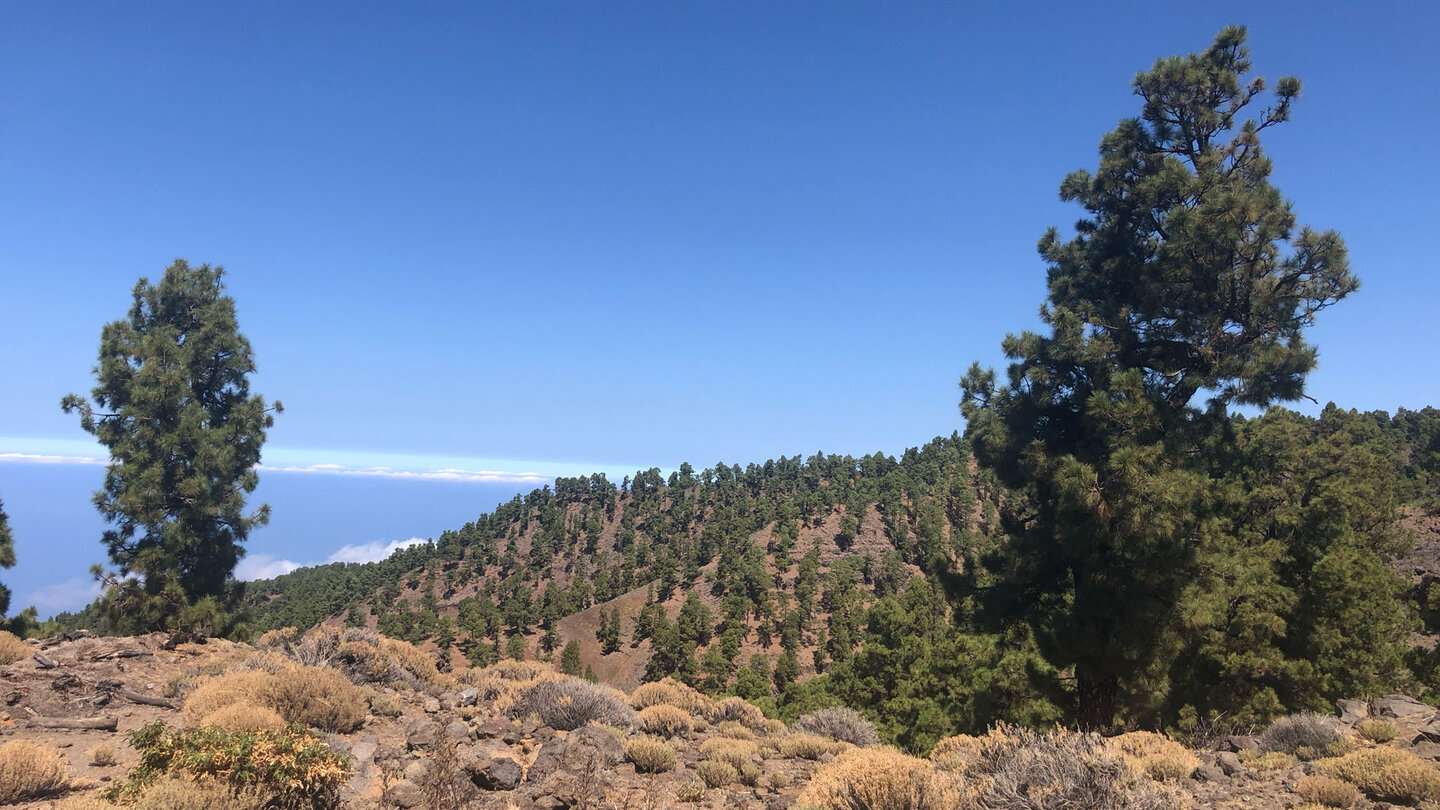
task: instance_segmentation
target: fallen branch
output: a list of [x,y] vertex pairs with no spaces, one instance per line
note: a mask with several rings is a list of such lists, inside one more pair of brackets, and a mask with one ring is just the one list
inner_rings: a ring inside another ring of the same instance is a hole
[[46,655],[38,651],[33,654],[33,657],[39,667],[43,669],[51,669],[58,666],[58,662]]
[[116,731],[118,722],[117,718],[111,717],[81,718],[53,718],[37,716],[30,720],[34,725],[44,728],[81,729]]
[[160,707],[172,710],[178,708],[174,701],[161,697],[150,696],[139,693],[129,689],[120,689],[120,695],[125,699],[135,703],[152,706]]

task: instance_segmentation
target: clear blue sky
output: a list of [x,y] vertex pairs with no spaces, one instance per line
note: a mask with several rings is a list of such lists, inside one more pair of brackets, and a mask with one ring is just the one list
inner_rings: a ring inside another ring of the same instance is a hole
[[[252,537],[253,563],[324,560],[349,547],[430,536],[557,472],[756,461],[786,453],[897,451],[960,428],[955,381],[972,359],[998,365],[1003,334],[1031,326],[1045,289],[1034,243],[1048,225],[1068,226],[1080,213],[1056,200],[1061,177],[1095,162],[1099,137],[1138,108],[1127,82],[1159,56],[1202,49],[1224,23],[1248,24],[1258,73],[1300,75],[1306,87],[1291,124],[1266,133],[1279,184],[1305,223],[1344,234],[1363,290],[1323,316],[1312,337],[1323,353],[1309,393],[1363,410],[1440,404],[1440,278],[1433,259],[1440,183],[1440,6],[1430,2],[1193,4],[723,3],[6,3],[0,17],[0,454],[101,457],[57,403],[65,392],[89,390],[101,324],[123,315],[136,278],[158,275],[173,257],[222,264],[260,365],[254,389],[287,405],[267,444],[266,464],[353,472],[384,465],[409,477],[285,471],[265,473],[261,494],[275,506],[275,522]],[[0,492],[15,526],[20,566],[1,575],[21,605],[79,606],[86,565],[100,560],[99,523],[87,501],[100,466],[0,460]]]

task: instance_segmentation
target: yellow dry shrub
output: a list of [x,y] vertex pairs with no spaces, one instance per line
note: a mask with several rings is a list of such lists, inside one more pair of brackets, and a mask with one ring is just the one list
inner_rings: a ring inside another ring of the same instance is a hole
[[1202,764],[1198,758],[1182,745],[1166,737],[1151,732],[1137,731],[1119,735],[1109,740],[1109,745],[1118,751],[1130,766],[1158,781],[1172,781],[1187,778]]
[[683,803],[692,803],[697,802],[704,798],[707,786],[703,781],[695,779],[686,779],[676,784],[675,795],[676,800]]
[[435,684],[441,680],[441,675],[438,670],[434,658],[422,650],[407,642],[397,639],[381,638],[382,650],[390,655],[393,661],[423,684]]
[[256,792],[248,791],[233,793],[223,784],[209,778],[196,780],[172,777],[161,780],[146,790],[132,810],[261,810],[266,804],[265,797]]
[[263,705],[240,703],[234,703],[216,710],[202,719],[200,725],[205,726],[214,726],[231,731],[254,731],[262,729],[281,729],[285,727],[285,721],[275,710]]
[[723,721],[716,726],[715,731],[719,736],[745,740],[755,740],[755,735],[751,729],[736,721]]
[[937,767],[947,770],[964,771],[979,760],[984,738],[961,734],[941,739],[931,751],[929,758]]
[[87,752],[87,758],[91,765],[98,767],[110,767],[115,765],[117,761],[117,753],[114,745],[107,743],[103,743],[90,748]]
[[1440,799],[1440,770],[1410,752],[1388,747],[1376,747],[1354,751],[1342,757],[1318,762],[1320,769],[1353,784],[1373,799],[1403,804],[1412,804]]
[[759,733],[769,735],[779,735],[784,733],[787,727],[783,721],[773,718],[764,718],[755,725],[755,730]]
[[638,719],[640,728],[646,732],[668,738],[689,733],[692,727],[690,715],[684,710],[676,706],[665,704],[657,704],[639,711]]
[[1395,724],[1389,720],[1378,718],[1369,718],[1362,721],[1355,726],[1356,733],[1364,739],[1377,743],[1386,743],[1395,739],[1398,734]]
[[63,791],[69,786],[65,763],[61,755],[47,748],[25,741],[12,741],[0,745],[0,804],[12,804],[24,800],[54,795]]
[[624,747],[627,759],[635,765],[637,772],[644,773],[658,773],[673,770],[677,760],[676,751],[664,740],[649,736],[637,736],[626,742]]
[[694,766],[697,773],[707,786],[712,788],[721,787],[735,782],[739,777],[738,771],[732,764],[711,760],[702,760]]
[[32,653],[32,648],[17,636],[7,631],[0,630],[0,664],[6,665],[14,663],[29,657]]
[[688,714],[709,719],[716,704],[709,697],[687,685],[668,677],[659,681],[643,684],[636,688],[630,696],[631,705],[639,711],[657,705],[669,705],[682,709]]
[[851,748],[817,770],[796,801],[798,806],[819,808],[823,810],[851,810],[856,807],[871,810],[946,810],[969,806],[973,797],[966,795],[964,781],[956,774],[936,771],[931,763],[887,747],[870,747],[861,749]]
[[715,704],[710,714],[710,719],[714,722],[735,721],[755,730],[761,730],[766,728],[766,719],[759,708],[737,696],[732,696],[724,699]]
[[852,746],[848,744],[815,734],[793,733],[778,738],[776,744],[780,755],[787,758],[798,758],[816,760],[828,753],[838,753]]
[[1261,752],[1257,750],[1248,749],[1239,752],[1237,756],[1243,764],[1256,771],[1268,771],[1285,770],[1297,765],[1299,761],[1295,756],[1278,751],[1270,752]]
[[559,674],[551,665],[537,661],[522,661],[510,659],[506,659],[482,668],[468,668],[458,673],[457,680],[468,685],[477,685],[480,681],[495,678],[504,680],[530,682],[555,676]]
[[54,804],[54,810],[118,810],[118,806],[103,799],[94,794],[72,795]]
[[299,723],[335,733],[348,733],[362,726],[368,714],[368,703],[364,691],[357,687],[338,671],[323,667],[301,666],[277,673],[269,678],[264,691],[265,702],[287,721]]
[[1307,802],[1327,807],[1340,808],[1352,808],[1361,800],[1360,790],[1344,780],[1318,774],[1312,774],[1301,777],[1296,784],[1294,792]]
[[707,740],[701,745],[700,750],[702,757],[717,761],[726,762],[739,769],[745,764],[750,763],[753,757],[757,756],[759,752],[758,746],[754,742],[732,738],[718,737]]
[[203,679],[191,690],[183,705],[182,716],[186,724],[192,727],[202,725],[204,719],[221,709],[234,704],[251,705],[261,704],[270,675],[263,671],[238,671]]

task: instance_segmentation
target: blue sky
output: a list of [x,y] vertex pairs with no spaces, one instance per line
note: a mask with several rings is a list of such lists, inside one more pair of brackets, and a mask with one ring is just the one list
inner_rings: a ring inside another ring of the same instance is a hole
[[1099,137],[1138,108],[1127,82],[1159,56],[1202,49],[1225,23],[1248,24],[1258,74],[1300,76],[1306,87],[1291,124],[1265,133],[1279,185],[1305,223],[1343,233],[1363,290],[1323,316],[1312,336],[1323,354],[1308,389],[1316,399],[1366,409],[1440,404],[1433,236],[1440,224],[1440,93],[1440,5],[1424,2],[1158,5],[1154,3],[1041,4],[673,3],[32,3],[4,1],[0,11],[0,492],[15,527],[20,565],[0,576],[27,603],[60,609],[84,603],[84,569],[100,559],[99,522],[88,503],[104,456],[57,406],[63,393],[88,391],[101,325],[124,314],[136,278],[158,275],[173,257],[222,264],[259,362],[254,389],[287,405],[267,444],[261,492],[276,520],[251,538],[252,571],[432,536],[555,474],[762,460],[783,454],[895,452],[959,428],[955,382],[972,359],[998,365],[1003,334],[1032,326],[1045,289],[1034,243],[1048,225],[1068,226],[1080,213],[1056,200],[1065,173],[1094,165]]

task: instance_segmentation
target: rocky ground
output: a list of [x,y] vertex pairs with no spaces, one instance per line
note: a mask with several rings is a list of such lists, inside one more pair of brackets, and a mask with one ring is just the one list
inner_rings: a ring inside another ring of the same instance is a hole
[[[410,808],[432,806],[435,780],[449,780],[465,789],[454,794],[475,806],[532,810],[694,807],[784,808],[792,806],[814,772],[834,756],[827,753],[814,760],[763,752],[758,779],[695,792],[701,744],[718,735],[718,727],[707,724],[673,739],[679,759],[675,769],[659,774],[638,773],[626,757],[624,739],[613,730],[592,726],[566,732],[541,725],[537,719],[515,721],[488,705],[482,691],[449,678],[422,690],[378,689],[394,702],[393,716],[370,715],[354,733],[327,735],[329,746],[352,756],[357,768],[342,793],[344,805],[355,808]],[[224,641],[170,646],[163,635],[118,639],[87,637],[30,643],[34,655],[0,669],[0,741],[27,740],[58,751],[65,757],[75,793],[94,793],[126,775],[139,756],[126,742],[126,733],[157,719],[181,726],[180,708],[186,686],[205,676],[222,673],[256,655],[252,646]],[[1245,751],[1259,745],[1252,737],[1227,737],[1216,740],[1213,749],[1197,752],[1203,764],[1192,776],[1175,782],[1192,807],[1239,808],[1287,808],[1302,805],[1296,783],[1316,766],[1304,762],[1266,771],[1247,764]],[[1433,708],[1399,696],[1367,702],[1343,701],[1337,713],[1350,726],[1371,715],[1392,720],[1399,732],[1395,743],[1430,761],[1440,760],[1440,726]],[[113,764],[92,753],[107,746],[114,749]],[[23,806],[50,807],[55,798]],[[1359,807],[1387,807],[1363,799]]]

